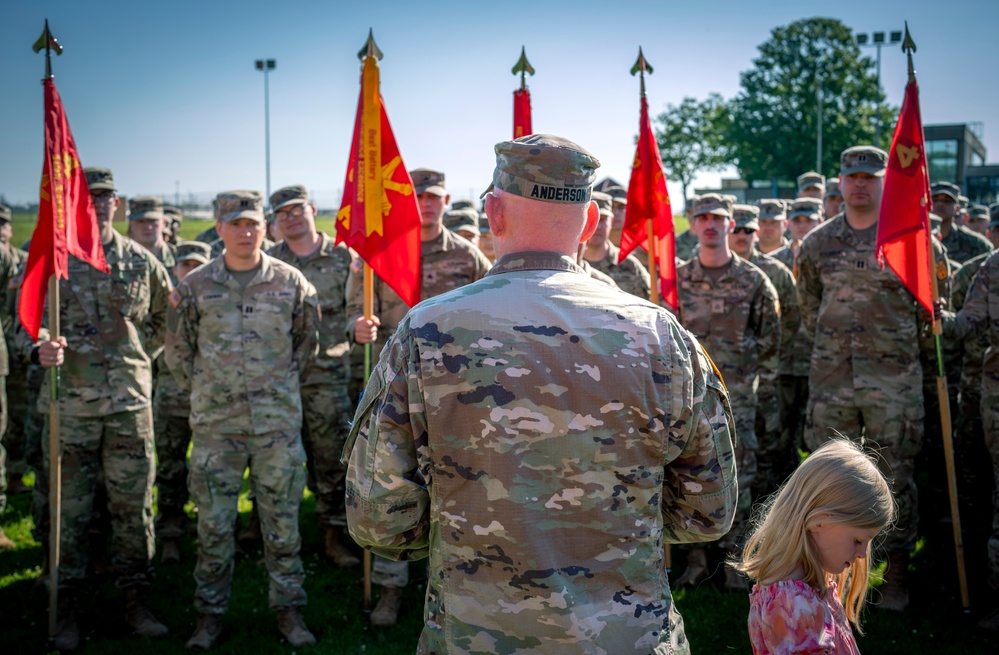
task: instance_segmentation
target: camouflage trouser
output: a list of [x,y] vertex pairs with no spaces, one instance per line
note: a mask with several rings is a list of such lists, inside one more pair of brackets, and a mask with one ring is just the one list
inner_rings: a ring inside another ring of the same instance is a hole
[[864,438],[866,447],[875,452],[879,467],[888,479],[898,506],[898,512],[895,529],[885,535],[883,549],[889,552],[910,551],[915,547],[919,518],[917,493],[914,475],[915,461],[921,447],[923,434],[923,409],[921,405],[885,407],[847,406],[829,403],[812,395],[804,440],[809,450],[813,450],[826,441],[837,436],[835,431],[856,442]]
[[786,433],[785,440],[789,442],[792,455],[791,469],[786,474],[790,475],[799,463],[799,455],[798,451],[802,446],[802,439],[805,426],[809,391],[808,376],[782,375],[780,383],[781,409],[782,420],[781,425],[782,431]]
[[260,517],[266,565],[269,577],[268,605],[273,609],[305,605],[306,595],[303,586],[305,574],[300,555],[301,541],[299,532],[298,515],[306,480],[305,455],[299,433],[277,432],[259,436],[229,435],[203,435],[195,432],[190,462],[189,487],[192,498],[198,506],[198,559],[195,570],[196,589],[195,606],[199,613],[221,614],[227,610],[232,584],[238,497],[242,488],[244,470],[249,466],[251,484],[256,494],[255,503]]
[[[89,552],[89,531],[94,513],[95,491],[103,472],[112,532],[111,553],[117,586],[121,588],[150,584],[154,546],[152,507],[152,488],[154,476],[151,410],[147,408],[95,417],[60,416],[59,434],[62,451],[62,489],[60,531],[60,587],[77,588],[86,580]],[[45,481],[48,474],[48,437],[42,439]],[[49,423],[46,418],[44,433],[48,434]]]
[[[21,476],[28,471],[25,449],[25,418],[28,400],[28,390],[24,380],[14,380],[8,376],[6,388],[7,410],[7,425],[2,437],[2,445],[6,452],[6,466],[8,474]],[[23,370],[16,373],[23,377]]]
[[999,376],[986,372],[983,388],[981,404],[985,443],[990,454],[993,469],[994,483],[992,495],[993,512],[991,526],[991,533],[988,539],[987,548],[990,572],[990,583],[995,590],[999,590]]
[[2,443],[2,438],[6,429],[7,419],[7,411],[5,385],[5,377],[0,376],[0,515],[4,512],[6,505],[6,496],[5,492],[7,487],[6,470],[6,452]]
[[156,412],[154,418],[157,460],[156,483],[158,490],[158,501],[159,523],[157,527],[158,537],[170,539],[183,537],[183,521],[176,520],[183,517],[183,508],[188,499],[186,456],[191,433],[188,417],[163,416]]
[[749,524],[752,505],[752,491],[758,474],[757,450],[759,442],[756,433],[756,408],[733,408],[736,428],[736,441],[735,454],[738,488],[737,506],[731,529],[716,542],[722,550],[732,553],[740,554],[745,538],[745,534]]
[[409,578],[409,561],[394,561],[374,554],[372,566],[372,583],[377,586],[393,588],[403,588],[408,584]]
[[302,438],[308,461],[308,486],[316,498],[316,515],[320,525],[346,527],[346,521],[344,504],[346,467],[339,462],[349,429],[349,422],[353,413],[345,385],[329,385],[304,386],[301,390],[303,410],[303,423]]

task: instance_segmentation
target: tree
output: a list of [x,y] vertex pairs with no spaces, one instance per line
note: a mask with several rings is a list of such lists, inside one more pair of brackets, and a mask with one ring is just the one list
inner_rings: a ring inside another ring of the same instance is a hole
[[656,116],[654,129],[665,171],[669,179],[680,182],[683,188],[684,199],[688,198],[687,189],[697,172],[719,170],[731,163],[725,139],[730,128],[730,119],[728,107],[720,95],[714,92],[702,103],[691,97],[685,97],[679,105],[667,105],[665,111]]
[[832,176],[838,171],[840,153],[850,146],[874,143],[876,117],[882,121],[880,148],[888,149],[898,110],[887,105],[869,57],[862,56],[851,29],[835,18],[811,18],[773,29],[770,40],[759,46],[760,56],[753,61],[753,68],[741,74],[741,91],[731,102],[731,126],[728,137],[732,155],[744,180],[777,179],[791,180],[816,166],[817,128],[820,93],[822,117],[822,158],[819,172]]

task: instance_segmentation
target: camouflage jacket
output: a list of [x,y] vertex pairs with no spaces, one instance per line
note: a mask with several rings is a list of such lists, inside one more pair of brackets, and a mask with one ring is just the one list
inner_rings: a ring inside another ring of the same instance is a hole
[[[980,395],[980,391],[982,376],[982,364],[986,351],[989,346],[989,335],[983,332],[977,335],[966,338],[963,343],[960,387],[963,394],[970,394],[976,397]],[[955,312],[959,312],[963,307],[972,282],[983,264],[990,254],[982,254],[966,262],[955,275],[953,288],[951,305]],[[954,340],[948,339],[944,343]]]
[[682,261],[688,261],[692,258],[694,249],[699,243],[698,237],[689,229],[675,237],[675,256]]
[[210,227],[199,233],[193,240],[211,244],[220,239],[214,222]]
[[482,281],[420,303],[404,318],[371,377],[343,455],[348,466],[346,508],[351,533],[360,544],[394,560],[430,557],[430,578],[419,652],[565,653],[578,652],[689,653],[681,620],[673,604],[664,563],[664,542],[713,541],[730,529],[738,493],[733,462],[732,419],[724,388],[695,339],[664,310],[587,277],[569,257],[550,252],[521,252],[502,257]]
[[949,338],[966,339],[984,335],[988,340],[988,346],[981,364],[982,390],[990,389],[993,394],[999,389],[999,252],[994,252],[981,263],[969,289],[962,308],[956,315],[944,311],[944,335]]
[[182,389],[189,390],[191,401],[191,427],[195,433],[258,435],[276,431],[296,431],[301,429],[302,411],[299,381],[305,378],[317,351],[318,300],[314,289],[302,272],[263,253],[260,268],[244,289],[227,269],[222,256],[193,271],[180,283],[171,296],[170,328],[167,335],[166,362]]
[[991,252],[992,248],[991,242],[986,238],[975,232],[963,226],[952,224],[947,237],[940,237],[939,228],[936,232],[936,236],[946,249],[948,258],[962,265],[969,260],[979,255]]
[[922,371],[920,365],[920,338],[924,326],[915,299],[892,270],[879,264],[875,250],[876,226],[859,232],[850,227],[842,213],[812,230],[803,240],[798,260],[798,289],[804,323],[814,341],[810,369],[810,394],[831,403],[849,406],[895,406],[922,403]]
[[[732,261],[717,281],[707,273],[697,256],[677,269],[681,321],[701,342],[719,368],[730,393],[733,408],[737,412],[755,412],[756,408],[764,409],[765,428],[768,433],[779,429],[778,375],[779,347],[781,336],[779,303],[777,293],[764,272],[734,255]],[[751,435],[738,435],[750,445],[755,443]]]
[[780,306],[781,341],[779,347],[779,375],[793,375],[794,345],[801,323],[800,306],[794,277],[788,267],[771,255],[763,255],[753,246],[748,261],[762,270],[767,276],[776,290]]
[[648,300],[650,296],[650,277],[648,272],[634,255],[630,254],[619,265],[617,262],[620,250],[617,246],[608,243],[608,252],[606,256],[598,261],[588,261],[591,267],[611,277],[620,289],[639,297]]
[[[59,281],[60,320],[61,334],[68,341],[64,363],[60,368],[59,409],[63,414],[73,416],[101,416],[148,407],[152,398],[152,361],[162,350],[170,285],[167,272],[157,259],[138,243],[115,232],[112,241],[104,245],[104,251],[111,273],[107,275],[70,254],[68,263],[69,279]],[[45,375],[39,402],[39,411],[48,411],[50,376]],[[49,340],[46,312],[38,341]],[[27,343],[28,351],[35,344]]]
[[[810,372],[813,339],[811,334],[806,328],[802,319],[790,346],[790,370],[786,370],[784,358],[786,350],[781,350],[781,375],[792,375],[796,377],[808,377]],[[798,268],[797,260],[800,252],[800,242],[792,243],[773,252],[769,255],[784,264],[792,273],[796,280]],[[798,305],[800,315],[800,301]],[[797,294],[797,281],[795,288]]]
[[302,259],[292,251],[283,240],[267,251],[272,257],[298,268],[317,291],[320,311],[319,332],[319,352],[307,378],[303,381],[302,386],[335,384],[346,385],[349,380],[349,344],[346,338],[346,286],[350,276],[351,252],[345,245],[336,245],[335,241],[324,233],[319,232],[321,241],[318,250]]
[[7,341],[7,335],[13,325],[13,320],[16,310],[17,292],[20,276],[17,260],[12,249],[0,244],[0,293],[4,294],[0,300],[0,310],[4,334],[0,342],[0,377],[6,377],[10,372],[10,365]]

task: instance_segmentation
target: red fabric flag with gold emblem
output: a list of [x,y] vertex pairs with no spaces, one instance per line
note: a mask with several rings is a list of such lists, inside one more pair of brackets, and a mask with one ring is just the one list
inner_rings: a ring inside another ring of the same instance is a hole
[[378,66],[373,55],[364,59],[361,89],[349,159],[343,199],[337,215],[336,240],[353,248],[381,279],[393,289],[408,306],[419,303],[421,291],[420,233],[421,217],[411,178],[399,152],[379,90]]
[[19,306],[19,316],[26,331],[36,341],[42,322],[48,280],[54,274],[63,279],[68,279],[68,255],[73,255],[101,271],[109,272],[99,235],[93,203],[61,99],[51,77],[43,80],[45,113],[44,122],[45,141],[43,169],[37,226],[32,236],[28,260],[25,268]]
[[918,95],[918,85],[913,78],[907,85],[899,119],[893,137],[884,184],[877,230],[876,245],[879,259],[894,271],[921,305],[932,313],[933,303],[929,213],[931,197]]
[[514,139],[533,134],[531,110],[530,92],[525,88],[523,89],[518,89],[513,92],[514,96]]
[[626,210],[618,262],[622,262],[637,246],[648,250],[648,228],[651,221],[653,231],[655,252],[650,254],[658,264],[661,293],[662,297],[675,311],[678,307],[678,295],[675,256],[675,231],[670,201],[659,149],[653,133],[649,117],[647,100],[643,95],[641,102],[640,133],[628,189]]

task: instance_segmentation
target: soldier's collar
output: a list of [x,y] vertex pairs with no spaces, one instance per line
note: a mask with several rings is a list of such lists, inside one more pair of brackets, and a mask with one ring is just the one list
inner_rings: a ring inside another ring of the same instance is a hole
[[505,255],[498,260],[486,274],[486,276],[517,271],[546,270],[573,272],[585,275],[585,271],[568,256],[562,253],[551,251],[523,251]]

